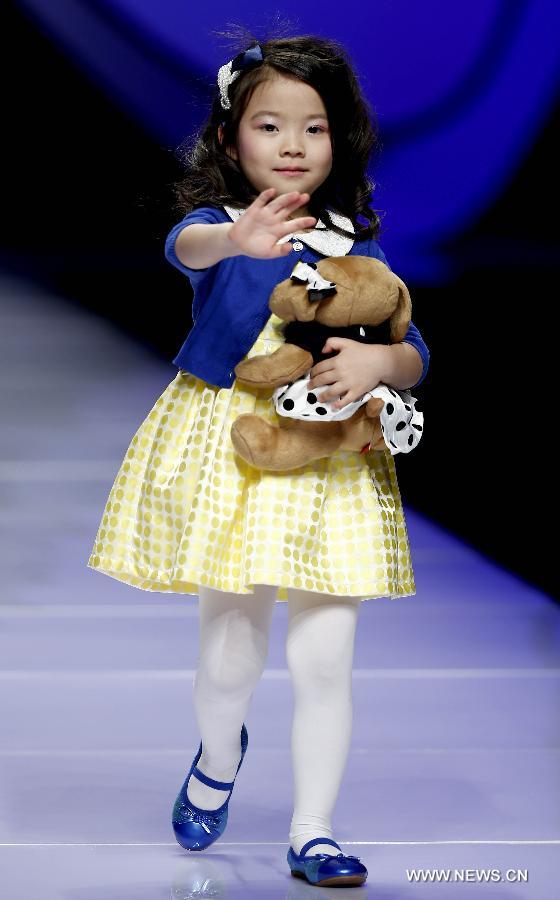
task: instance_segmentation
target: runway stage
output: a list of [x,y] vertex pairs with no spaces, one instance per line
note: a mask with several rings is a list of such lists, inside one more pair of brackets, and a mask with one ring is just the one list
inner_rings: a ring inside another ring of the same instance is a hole
[[[176,372],[100,319],[13,277],[4,276],[0,288],[2,443],[1,457],[2,579],[0,611],[0,894],[8,900],[183,900],[206,897],[240,899],[319,897],[315,888],[291,877],[286,861],[292,794],[290,743],[292,693],[284,656],[288,604],[276,604],[266,671],[253,696],[248,718],[249,748],[237,780],[225,836],[205,852],[188,854],[175,843],[170,821],[172,804],[200,742],[190,695],[197,655],[197,597],[143,592],[85,568],[107,493],[132,434]],[[333,822],[336,841],[366,864],[370,877],[350,896],[390,900],[415,898],[529,900],[558,900],[556,863],[560,855],[560,612],[550,599],[423,517],[406,508],[418,594],[395,601],[373,599],[361,605],[355,649],[353,739]],[[412,883],[410,870],[449,870],[470,883]],[[528,870],[528,880],[485,884],[481,871]],[[345,889],[322,888],[322,896],[340,897]]]

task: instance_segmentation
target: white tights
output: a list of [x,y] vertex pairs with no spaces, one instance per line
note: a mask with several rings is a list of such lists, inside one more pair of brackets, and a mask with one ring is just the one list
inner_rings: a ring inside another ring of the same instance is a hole
[[[296,852],[311,838],[324,836],[332,838],[331,815],[338,793],[350,745],[352,721],[352,666],[355,631],[361,598],[328,595],[288,588],[288,625],[286,659],[293,685],[294,711],[291,744],[294,781],[294,810],[289,833],[290,842]],[[242,595],[199,586],[199,660],[193,688],[194,706],[203,746],[199,767],[208,776],[221,781],[233,781],[240,758],[240,732],[247,713],[252,694],[263,672],[268,651],[269,631],[276,600],[276,587],[262,584],[254,586],[254,594]],[[189,800],[203,808],[217,808],[227,797],[227,793],[210,788],[191,776],[188,789]],[[338,850],[330,845],[316,845],[308,852],[336,854]]]

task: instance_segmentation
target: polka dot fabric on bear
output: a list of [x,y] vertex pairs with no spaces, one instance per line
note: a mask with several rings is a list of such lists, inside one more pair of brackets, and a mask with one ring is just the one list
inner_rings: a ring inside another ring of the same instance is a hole
[[313,421],[338,421],[350,418],[357,409],[373,397],[380,397],[385,402],[380,414],[381,428],[385,442],[392,455],[401,452],[408,453],[419,443],[423,429],[423,413],[415,409],[416,399],[407,391],[398,391],[381,383],[372,391],[366,392],[359,400],[347,403],[341,408],[334,408],[333,403],[340,398],[322,401],[321,394],[327,388],[324,384],[318,389],[309,390],[308,385],[310,379],[310,370],[294,382],[277,387],[273,392],[272,397],[277,415],[289,418]]
[[[110,491],[87,566],[143,590],[197,595],[199,584],[242,594],[253,593],[254,584],[278,585],[277,600],[286,601],[288,587],[335,595],[393,599],[416,594],[408,538],[393,459],[389,450],[364,453],[341,451],[288,472],[263,471],[249,466],[234,450],[230,436],[231,423],[242,413],[255,413],[275,424],[278,420],[269,390],[241,388],[235,380],[230,390],[211,385],[180,369],[134,435]],[[273,352],[283,340],[280,320],[273,313],[245,358]]]

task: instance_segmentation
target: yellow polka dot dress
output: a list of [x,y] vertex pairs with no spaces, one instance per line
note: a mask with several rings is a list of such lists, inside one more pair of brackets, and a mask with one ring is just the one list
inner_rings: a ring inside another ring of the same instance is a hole
[[[242,413],[255,413],[272,423],[279,421],[268,389],[244,389],[235,381],[230,389],[211,385],[180,369],[135,433],[111,489],[87,566],[143,590],[197,595],[199,584],[242,595],[252,593],[256,584],[278,585],[277,600],[287,601],[287,588],[365,599],[394,598],[416,594],[407,533],[393,459],[389,450],[364,453],[343,451],[286,472],[266,471],[249,466],[235,451],[230,438],[231,425]],[[272,352],[283,342],[282,321],[273,313],[245,358]]]

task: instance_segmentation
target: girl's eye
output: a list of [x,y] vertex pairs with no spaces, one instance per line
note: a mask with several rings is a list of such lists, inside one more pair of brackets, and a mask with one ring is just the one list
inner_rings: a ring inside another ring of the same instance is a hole
[[[274,128],[278,127],[276,126],[271,123],[267,123],[260,126],[259,125],[259,130],[270,128]],[[322,127],[317,125],[313,125],[308,127],[314,129],[319,129],[319,132],[322,132],[326,130]],[[316,133],[318,132],[313,132]]]

